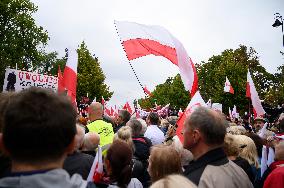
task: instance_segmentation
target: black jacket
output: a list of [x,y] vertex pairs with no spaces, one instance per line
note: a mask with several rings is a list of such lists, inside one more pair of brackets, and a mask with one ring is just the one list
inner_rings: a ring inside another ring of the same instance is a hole
[[68,156],[67,157],[64,162],[63,169],[65,169],[69,174],[71,176],[76,173],[80,174],[84,180],[86,180],[90,171],[92,165],[94,160],[94,157],[90,155],[84,153],[78,152],[74,152],[74,153]]
[[245,171],[249,178],[252,183],[254,183],[255,179],[252,168],[248,161],[240,157],[238,157],[234,160],[231,160],[239,166]]

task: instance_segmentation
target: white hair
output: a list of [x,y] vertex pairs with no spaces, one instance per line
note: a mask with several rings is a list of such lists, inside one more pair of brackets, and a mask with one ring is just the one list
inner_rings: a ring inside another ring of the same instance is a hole
[[94,151],[98,146],[100,141],[98,140],[100,139],[98,134],[93,132],[94,133],[88,132],[90,133],[86,133],[84,138],[83,145],[83,150],[88,151]]
[[140,118],[137,119],[142,125],[141,135],[145,135],[143,134],[145,133],[147,129],[147,125],[146,121]]

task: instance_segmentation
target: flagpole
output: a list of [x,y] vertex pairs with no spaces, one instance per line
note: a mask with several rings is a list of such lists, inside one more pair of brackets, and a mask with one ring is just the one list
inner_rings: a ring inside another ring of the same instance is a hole
[[121,38],[118,32],[118,30],[116,26],[115,21],[114,22],[114,23],[117,34],[119,37],[120,42],[125,53],[128,60],[129,66],[130,64],[131,69],[133,72],[137,80],[143,91],[146,96],[148,96],[148,95],[144,90],[143,86],[140,81],[131,63],[127,56],[127,54],[122,42]]

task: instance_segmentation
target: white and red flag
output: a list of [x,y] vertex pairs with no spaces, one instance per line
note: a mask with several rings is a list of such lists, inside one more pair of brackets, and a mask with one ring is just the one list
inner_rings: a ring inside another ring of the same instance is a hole
[[251,99],[253,107],[254,117],[259,117],[264,115],[265,113],[264,109],[263,108],[259,97],[254,84],[251,76],[249,71],[248,69],[247,78],[246,95],[248,97]]
[[105,100],[103,96],[102,95],[101,103],[104,107],[106,102]]
[[176,133],[182,143],[183,143],[183,137],[182,133],[184,122],[186,118],[186,117],[190,116],[190,115],[196,108],[200,106],[207,107],[206,103],[204,101],[201,96],[199,91],[197,91],[191,100],[184,112],[177,122],[178,127]]
[[234,90],[230,83],[229,79],[226,77],[225,87],[224,88],[224,92],[228,92],[232,94],[234,94]]
[[87,181],[90,182],[100,183],[100,181],[103,175],[103,165],[102,154],[102,150],[100,146],[98,146],[98,150],[97,152],[91,168],[89,174],[87,178]]
[[71,48],[69,49],[68,50],[68,59],[64,70],[63,77],[63,83],[64,87],[67,91],[67,95],[70,96],[72,103],[75,104],[76,102],[76,96],[77,78],[77,73],[78,59],[78,55],[76,50]]
[[143,88],[143,89],[145,93],[149,96],[152,96],[152,94],[145,85]]
[[180,73],[185,89],[191,93],[193,97],[198,88],[198,80],[196,70],[192,61],[181,42],[177,39],[168,31],[164,28],[159,26],[148,25],[144,25],[132,22],[122,21],[114,21],[123,46],[129,61],[138,58],[149,55],[162,56],[166,58],[174,64],[179,67]]

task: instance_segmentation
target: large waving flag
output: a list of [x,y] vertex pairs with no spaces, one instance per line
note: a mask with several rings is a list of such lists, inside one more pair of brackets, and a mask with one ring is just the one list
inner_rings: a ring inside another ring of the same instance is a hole
[[247,83],[246,92],[246,96],[250,98],[252,102],[254,115],[256,117],[262,116],[266,113],[265,112],[263,108],[257,92],[251,76],[249,71],[248,69],[247,78]]
[[64,70],[63,77],[63,82],[64,86],[67,91],[68,97],[69,95],[73,104],[76,102],[76,95],[77,77],[77,73],[78,59],[78,55],[75,49],[68,49],[68,59]]
[[232,94],[234,94],[234,92],[233,88],[230,83],[229,79],[226,77],[225,87],[224,88],[224,92],[228,92]]
[[182,43],[173,36],[167,30],[162,27],[158,26],[149,26],[136,23],[132,22],[120,21],[115,21],[116,27],[128,59],[131,60],[152,54],[156,56],[162,56],[166,58],[174,64],[179,67],[181,77],[184,84],[185,89],[191,93],[193,97],[198,88],[198,80],[195,67],[191,59],[188,55]]
[[100,146],[98,146],[98,150],[97,152],[91,168],[89,174],[87,178],[87,181],[90,182],[100,183],[100,181],[103,175],[103,165],[102,154],[102,150]]
[[186,118],[186,117],[190,116],[190,115],[196,108],[200,106],[207,107],[206,103],[204,101],[201,96],[199,91],[197,91],[191,100],[184,112],[177,122],[178,127],[176,133],[182,143],[183,143],[183,137],[182,133],[184,122]]

